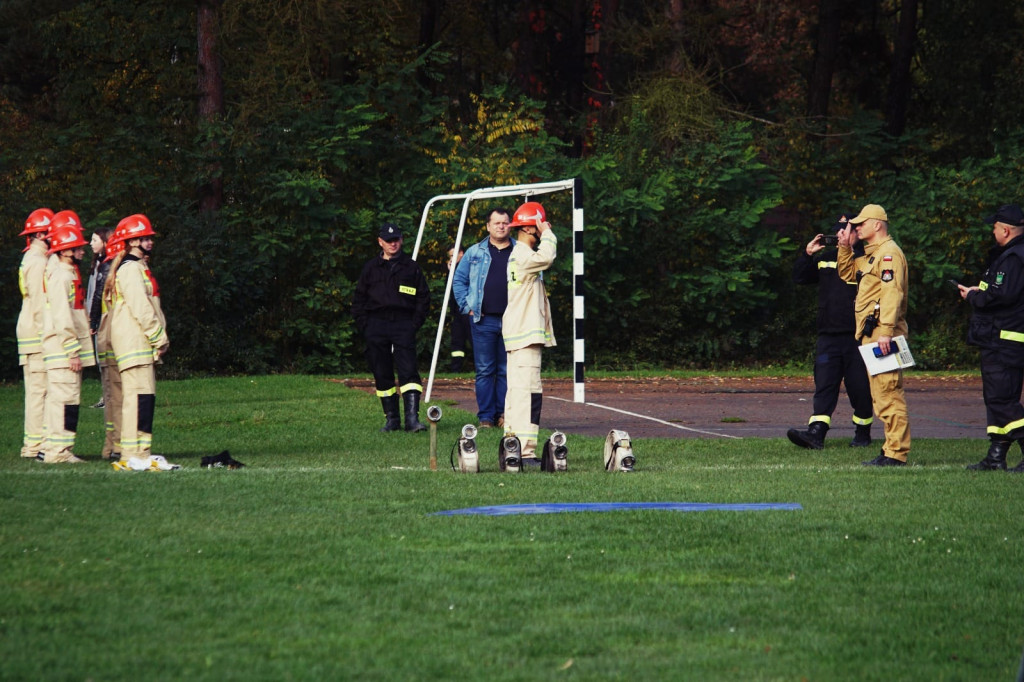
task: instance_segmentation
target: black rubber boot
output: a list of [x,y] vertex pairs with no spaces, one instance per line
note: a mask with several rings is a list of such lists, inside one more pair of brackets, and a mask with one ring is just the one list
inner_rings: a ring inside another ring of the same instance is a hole
[[993,470],[1006,470],[1006,456],[1013,441],[992,440],[986,457],[978,463],[966,466],[968,470],[982,471]]
[[380,432],[387,432],[396,431],[401,429],[401,421],[399,409],[399,398],[397,394],[380,398],[383,409],[386,419],[386,424],[380,430]]
[[401,395],[404,401],[405,415],[405,430],[411,432],[418,432],[427,430],[426,426],[419,422],[418,415],[420,396],[420,391],[407,391]]
[[[1022,459],[1020,463],[1016,466],[1012,468],[1007,469],[1008,472],[1013,473],[1024,473],[1024,459]],[[1024,439],[1016,441],[1020,446],[1023,454],[1024,452]]]
[[790,429],[787,433],[788,438],[795,444],[804,448],[818,450],[823,449],[825,436],[830,427],[825,422],[815,421],[810,423],[806,431],[800,431],[796,429]]
[[852,447],[868,447],[872,444],[872,440],[870,432],[870,424],[863,425],[859,424],[856,426],[854,438],[850,441],[849,446]]

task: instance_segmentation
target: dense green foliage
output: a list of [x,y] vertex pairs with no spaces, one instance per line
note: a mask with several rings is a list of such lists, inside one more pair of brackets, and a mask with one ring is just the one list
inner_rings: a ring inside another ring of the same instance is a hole
[[[1024,504],[1018,476],[965,472],[962,465],[979,457],[979,440],[915,440],[914,467],[872,472],[857,464],[863,452],[835,439],[821,452],[797,451],[786,439],[634,439],[639,466],[633,475],[606,474],[600,465],[602,439],[570,436],[569,473],[499,474],[489,455],[476,476],[428,470],[428,434],[376,433],[382,417],[373,396],[318,377],[273,375],[160,382],[155,444],[181,471],[120,473],[95,458],[102,441],[101,413],[83,413],[77,449],[87,463],[49,466],[18,459],[20,388],[0,389],[0,461],[4,522],[0,528],[0,676],[5,680],[563,680],[1013,680],[1024,644],[1018,622],[1024,596],[1011,585],[1024,556]],[[681,512],[646,510],[518,516],[437,516],[434,512],[478,506],[584,502],[799,503],[802,510]],[[199,458],[226,448],[247,466],[238,471],[200,469]],[[468,413],[447,408],[438,430],[442,449],[449,448]],[[499,433],[481,435],[482,452],[495,453]],[[99,385],[92,379],[85,386],[86,403],[96,398]]]
[[[20,255],[16,229],[35,207],[74,208],[89,227],[111,226],[126,214],[145,212],[160,235],[154,257],[172,340],[168,372],[191,373],[346,370],[362,366],[361,347],[348,312],[354,280],[375,249],[374,227],[389,219],[414,234],[425,202],[434,195],[496,185],[580,177],[584,182],[588,363],[597,367],[747,365],[807,359],[813,336],[813,290],[795,290],[788,278],[794,252],[842,211],[873,201],[885,205],[911,266],[911,329],[920,363],[929,368],[972,365],[974,355],[962,342],[966,312],[942,281],[954,275],[969,283],[983,268],[990,237],[979,219],[1004,202],[1021,201],[1024,131],[1000,95],[1020,85],[1020,56],[977,38],[998,18],[1007,45],[1024,34],[1021,11],[987,0],[958,3],[956,17],[981,17],[960,33],[935,0],[922,7],[909,133],[889,137],[872,79],[884,78],[894,39],[891,16],[866,0],[847,16],[829,124],[809,126],[798,114],[804,80],[815,42],[813,3],[785,2],[767,9],[746,0],[719,0],[670,20],[656,0],[628,4],[603,30],[602,52],[577,70],[558,67],[582,56],[582,33],[596,31],[598,2],[582,22],[565,0],[365,3],[359,0],[271,3],[249,0],[219,3],[219,52],[224,74],[224,113],[204,121],[196,114],[196,5],[195,1],[11,0],[0,7],[0,223],[6,226],[0,265],[9,295],[0,298],[0,377],[15,377],[15,272]],[[562,366],[571,355],[570,201],[566,195],[545,198],[563,254],[550,280],[560,347],[545,356]],[[420,256],[435,291],[434,318],[420,336],[428,354],[444,289],[444,258],[459,212],[446,203],[429,217]],[[200,212],[197,194],[214,176],[224,181],[223,205],[214,213]],[[467,241],[479,238],[485,205],[472,205]],[[442,11],[424,43],[430,8]]]

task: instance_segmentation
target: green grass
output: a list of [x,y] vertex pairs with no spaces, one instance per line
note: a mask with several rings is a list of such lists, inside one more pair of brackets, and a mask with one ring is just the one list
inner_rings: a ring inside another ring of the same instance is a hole
[[[982,457],[983,441],[915,440],[911,468],[868,471],[858,464],[865,455],[836,439],[822,452],[798,451],[783,439],[634,441],[639,470],[633,475],[609,475],[601,470],[601,439],[570,436],[570,473],[506,475],[496,473],[497,430],[482,432],[483,474],[458,476],[447,469],[449,449],[469,415],[448,407],[439,428],[439,471],[428,469],[428,434],[378,434],[382,419],[376,398],[317,377],[262,377],[160,382],[154,449],[185,468],[171,473],[117,473],[100,460],[102,411],[83,407],[77,451],[91,461],[81,465],[48,466],[19,459],[21,387],[0,387],[0,573],[0,679],[9,680],[978,680],[1013,679],[1021,659],[1024,549],[1024,477],[966,472],[962,466]],[[632,511],[495,517],[431,515],[437,511],[471,506],[576,501],[799,502],[803,511],[703,512]],[[238,471],[200,469],[199,458],[226,449],[248,466]],[[87,380],[82,405],[97,400],[97,382]]]

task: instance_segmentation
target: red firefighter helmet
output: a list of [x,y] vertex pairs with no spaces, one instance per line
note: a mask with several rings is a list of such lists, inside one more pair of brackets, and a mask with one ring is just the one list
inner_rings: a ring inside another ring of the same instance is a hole
[[126,243],[130,240],[147,236],[155,236],[155,233],[148,218],[142,214],[135,214],[122,219],[119,223],[115,233],[123,230],[121,240]]
[[49,234],[50,246],[48,254],[52,254],[62,251],[88,245],[82,233],[80,224],[74,219],[78,216],[71,217],[69,210],[55,215]]
[[53,234],[53,230],[58,224],[66,226],[70,225],[76,227],[82,233],[84,229],[82,222],[77,213],[72,210],[64,210],[55,214],[50,227],[50,232],[46,238],[52,239]]
[[523,204],[516,210],[510,225],[511,229],[525,226],[536,226],[538,222],[546,222],[546,214],[542,205],[538,202],[528,201]]
[[47,233],[51,226],[54,216],[54,212],[48,208],[38,208],[28,215],[24,225],[24,229],[18,236],[26,236],[37,233]]
[[[122,241],[116,230],[107,241],[104,253],[104,262],[112,260],[124,250],[124,242]],[[118,237],[117,241],[113,241],[116,234]]]

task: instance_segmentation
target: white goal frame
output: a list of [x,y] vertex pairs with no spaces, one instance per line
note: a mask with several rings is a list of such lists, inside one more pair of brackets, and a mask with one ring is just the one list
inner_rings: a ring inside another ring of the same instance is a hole
[[[427,202],[423,211],[412,256],[415,261],[419,252],[430,209],[437,203],[443,201],[462,200],[463,204],[460,221],[454,240],[456,251],[461,247],[469,206],[472,201],[514,196],[526,198],[536,195],[569,190],[573,195],[572,223],[573,231],[573,327],[573,400],[577,403],[585,403],[584,362],[585,354],[583,324],[585,310],[583,285],[584,277],[583,231],[584,225],[582,182],[580,178],[571,178],[566,180],[483,188],[466,193],[437,195]],[[449,268],[423,403],[430,401],[436,368],[444,334],[444,328],[453,281],[454,265],[449,259]]]

